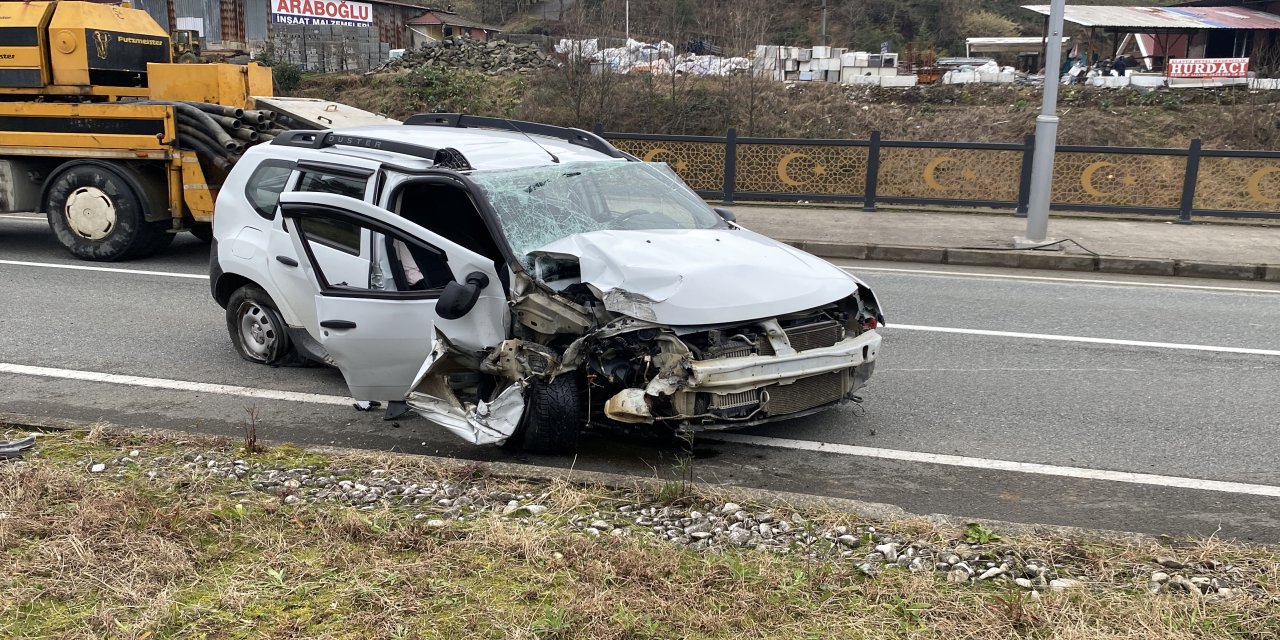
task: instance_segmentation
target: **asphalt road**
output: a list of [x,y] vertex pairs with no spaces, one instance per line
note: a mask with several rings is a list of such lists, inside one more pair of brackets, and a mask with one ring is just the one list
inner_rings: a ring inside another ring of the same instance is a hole
[[[1280,393],[1280,286],[1272,284],[855,262],[848,266],[874,287],[887,311],[886,343],[863,404],[698,442],[694,473],[705,481],[894,504],[912,512],[1179,535],[1196,533],[1280,543]],[[163,256],[126,264],[88,264],[68,257],[39,219],[0,215],[0,412],[237,435],[252,411],[263,438],[580,468],[653,477],[674,474],[676,451],[645,438],[589,437],[577,458],[517,455],[494,447],[472,447],[418,417],[391,424],[349,407],[340,373],[328,368],[268,368],[244,363],[231,350],[221,310],[208,296],[206,245],[184,236]],[[262,389],[305,395],[252,396]]]

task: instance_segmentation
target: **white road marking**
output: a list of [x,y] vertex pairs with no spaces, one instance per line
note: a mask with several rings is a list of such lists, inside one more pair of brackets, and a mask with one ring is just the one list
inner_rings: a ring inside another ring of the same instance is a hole
[[1051,282],[1089,286],[1123,286],[1193,290],[1216,291],[1236,293],[1256,293],[1280,295],[1280,288],[1275,289],[1182,284],[1103,279],[1039,276],[936,270],[871,267],[839,267],[844,271],[855,274],[866,271],[913,275],[928,277],[972,278],[985,279],[998,279]]
[[38,222],[47,224],[47,219],[43,217],[27,216],[0,214],[0,220],[10,220],[26,222]]
[[1280,497],[1280,486],[1264,485],[1128,472],[1039,464],[951,455],[895,450],[801,440],[734,434],[699,435],[700,440],[706,440],[861,457],[979,469],[986,470],[1072,478],[1086,480],[1103,481],[1270,497]]
[[1280,356],[1280,350],[1215,346],[1131,340],[1017,332],[930,326],[890,323],[885,328],[890,331],[901,330],[973,335],[1010,338],[1070,342],[1124,346],[1131,346],[1166,349],[1271,356]]
[[0,363],[0,373],[6,373],[51,378],[116,384],[168,390],[193,392],[330,405],[348,405],[354,402],[351,398],[340,396],[244,387],[238,386],[115,374],[77,370],[33,366],[8,363]]
[[[1280,497],[1280,487],[1275,486],[1062,466],[888,449],[780,438],[721,433],[701,435],[699,439],[861,457],[1000,471],[1169,487],[1272,497]],[[253,388],[216,384],[4,363],[0,363],[0,373],[135,386],[149,388],[340,406],[349,406],[353,401],[350,397]]]
[[7,265],[76,270],[155,276],[208,280],[208,276],[203,274],[189,274],[174,272],[113,268],[74,264],[64,264],[9,260],[0,260],[0,265]]

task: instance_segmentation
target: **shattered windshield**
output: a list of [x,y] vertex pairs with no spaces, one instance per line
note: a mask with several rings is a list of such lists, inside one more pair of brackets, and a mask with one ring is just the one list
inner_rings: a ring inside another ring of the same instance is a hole
[[557,240],[580,233],[609,230],[710,229],[721,224],[720,218],[664,163],[622,162],[603,161],[566,163],[523,169],[472,173],[471,177],[482,189],[495,210],[514,253],[527,261],[527,254]]

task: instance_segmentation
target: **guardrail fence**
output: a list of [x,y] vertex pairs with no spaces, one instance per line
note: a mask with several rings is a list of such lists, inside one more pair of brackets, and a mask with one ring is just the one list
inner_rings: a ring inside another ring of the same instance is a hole
[[[865,210],[874,210],[877,203],[966,206],[1013,209],[1016,215],[1025,215],[1030,189],[1030,176],[1034,137],[1029,135],[1022,144],[936,142],[883,140],[877,131],[866,140],[754,138],[737,136],[732,128],[723,136],[674,136],[605,132],[596,130],[618,148],[646,160],[668,162],[688,184],[705,197],[719,197],[730,204],[735,200],[799,200],[861,203]],[[1193,216],[1280,218],[1280,151],[1204,150],[1197,138],[1185,148],[1058,146],[1052,192],[1053,209],[1165,215],[1190,223]]]

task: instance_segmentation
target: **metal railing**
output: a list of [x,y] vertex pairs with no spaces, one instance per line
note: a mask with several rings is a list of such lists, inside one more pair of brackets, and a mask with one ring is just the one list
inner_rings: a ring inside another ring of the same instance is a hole
[[[701,195],[731,204],[737,199],[860,203],[865,210],[875,210],[877,204],[968,206],[1013,210],[1016,215],[1025,215],[1029,197],[1034,136],[1027,136],[1023,143],[976,143],[886,140],[873,131],[867,139],[795,139],[739,137],[733,128],[723,136],[679,136],[603,132],[598,126],[596,131],[620,149],[646,160],[667,162]],[[1170,216],[1185,224],[1197,216],[1280,219],[1280,151],[1206,150],[1196,138],[1185,148],[1118,147],[1058,145],[1052,189],[1052,209]]]

